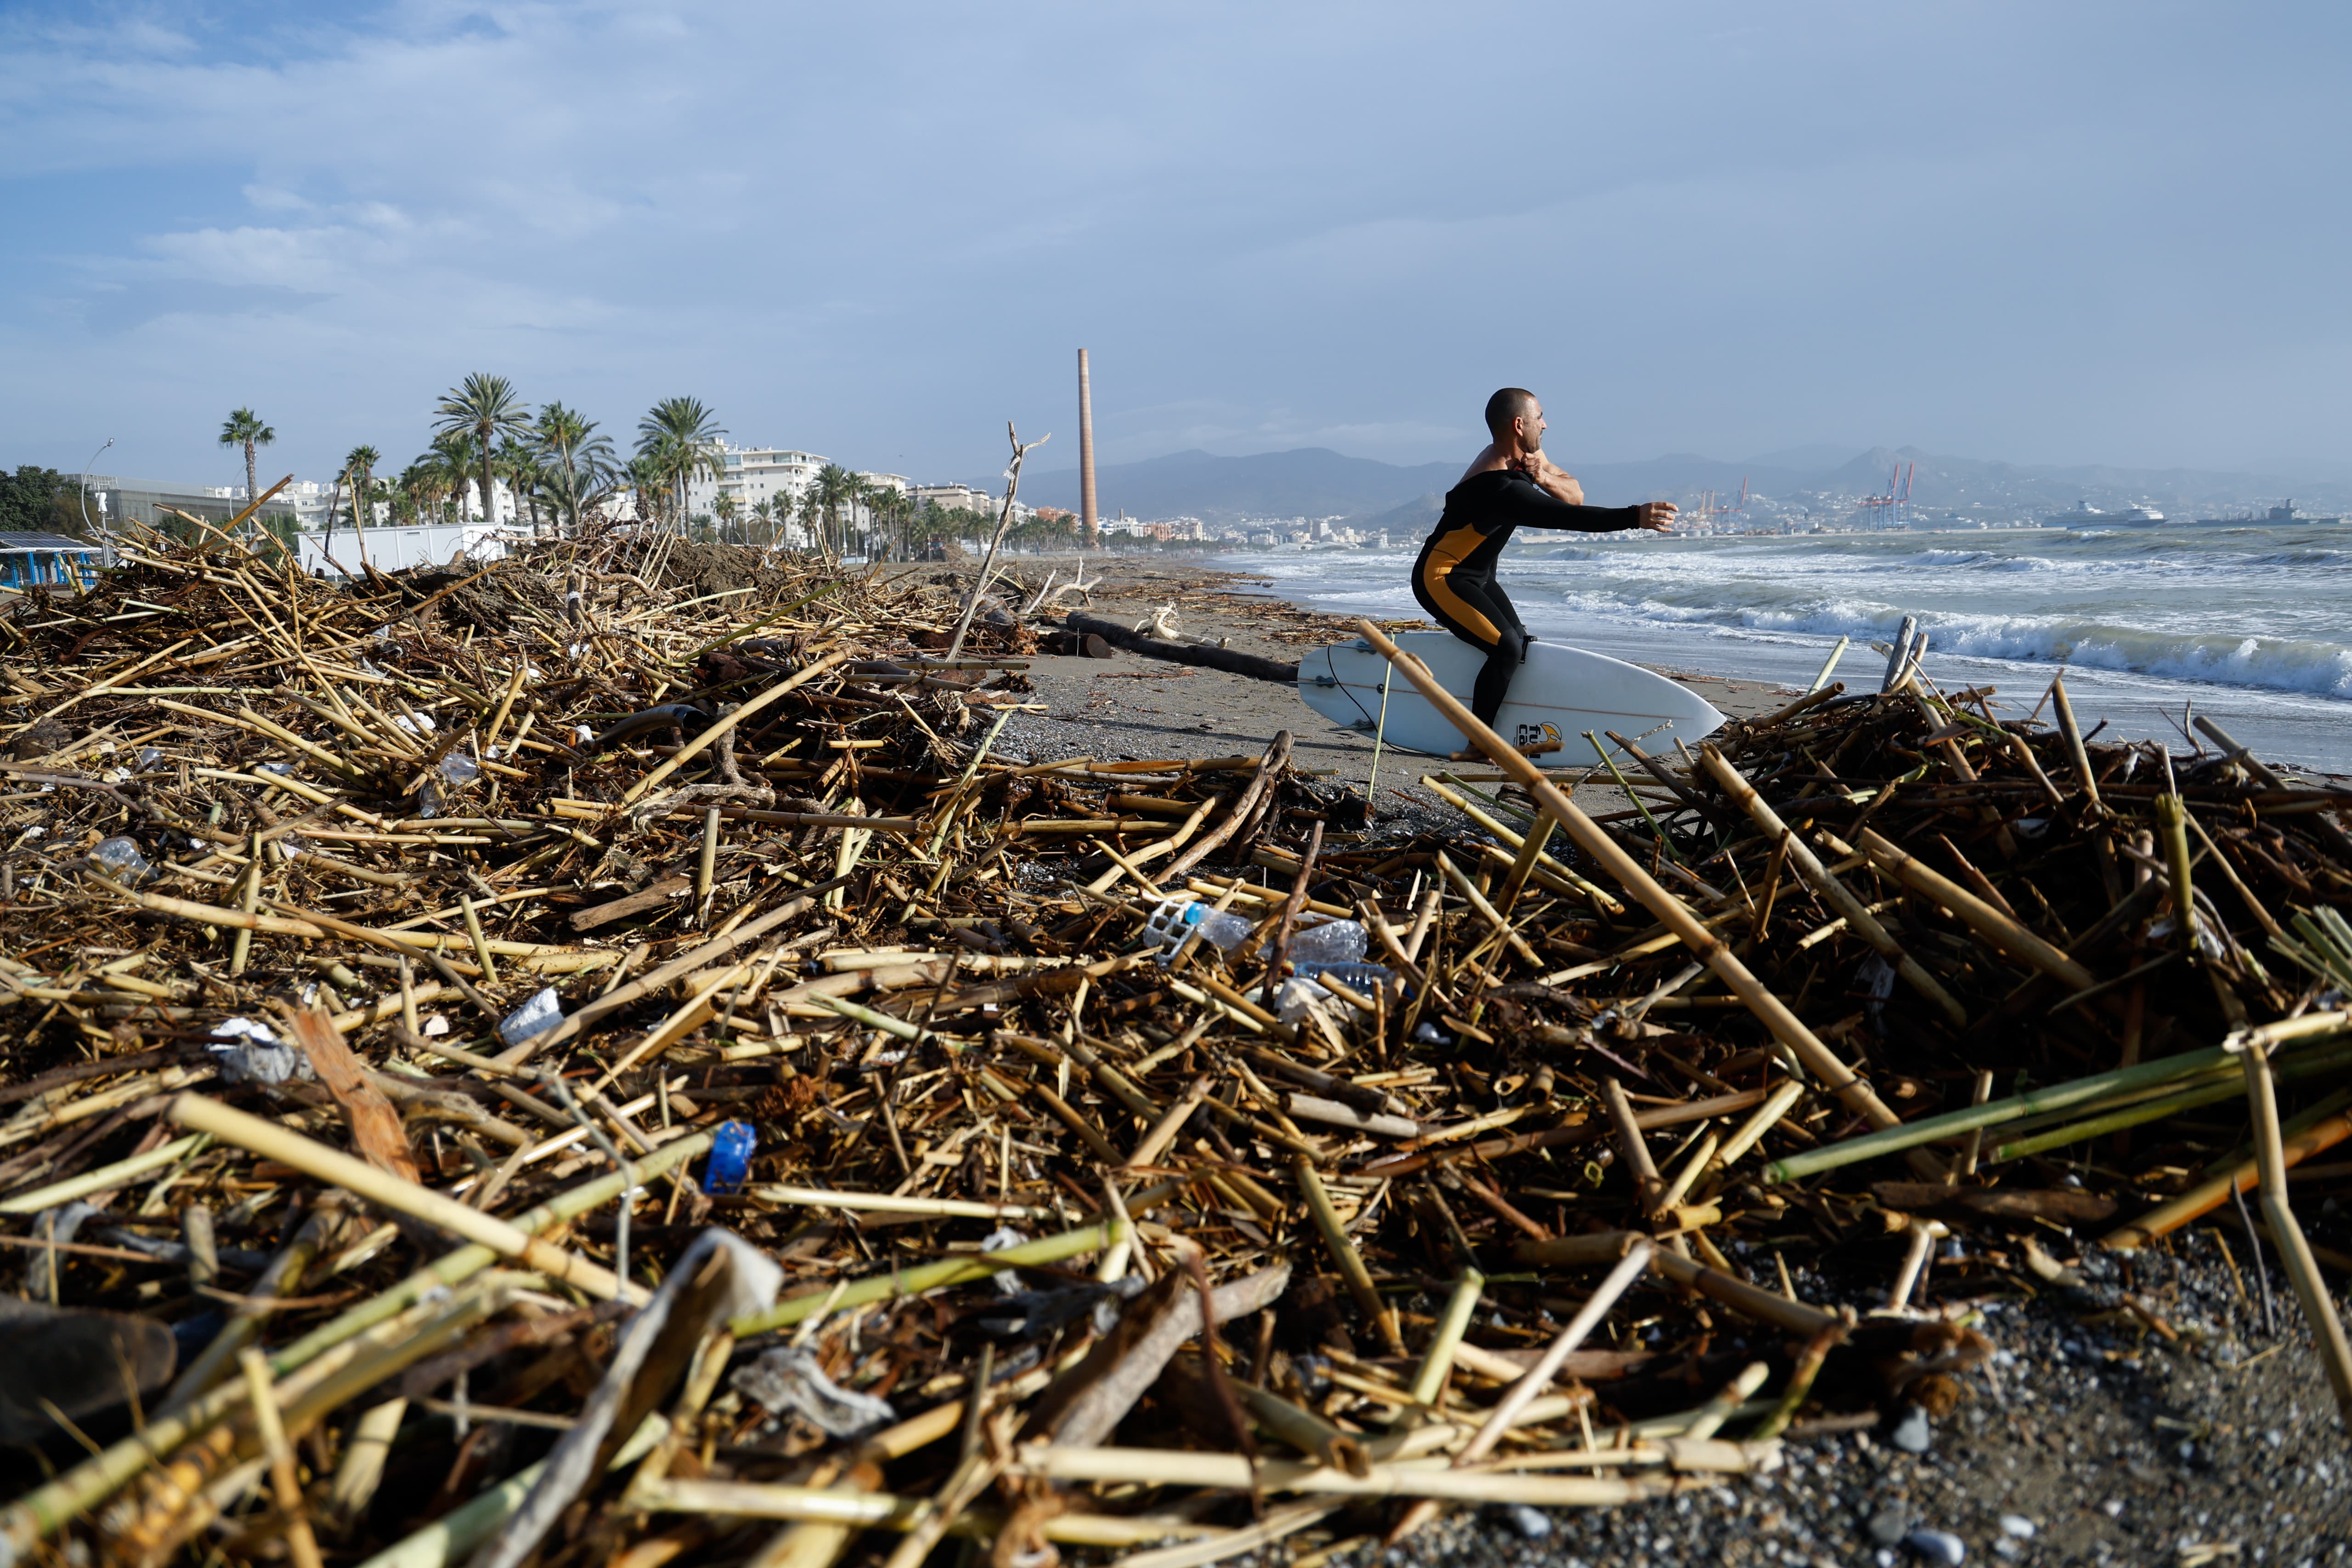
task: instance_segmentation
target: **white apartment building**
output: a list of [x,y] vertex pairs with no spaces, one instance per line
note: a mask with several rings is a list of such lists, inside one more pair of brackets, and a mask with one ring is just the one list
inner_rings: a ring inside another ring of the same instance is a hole
[[689,484],[688,493],[689,515],[712,512],[719,495],[731,495],[746,513],[761,501],[772,501],[783,506],[796,506],[828,461],[824,457],[793,449],[765,447],[740,447],[722,443],[722,471],[717,479],[701,475]]
[[962,484],[915,485],[907,492],[919,505],[952,510],[960,510],[983,513],[994,513],[999,504],[986,492]]

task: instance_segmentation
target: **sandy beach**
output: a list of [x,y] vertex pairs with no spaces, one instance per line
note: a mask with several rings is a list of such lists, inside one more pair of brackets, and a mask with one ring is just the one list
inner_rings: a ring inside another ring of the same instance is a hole
[[[1333,724],[1272,683],[1220,671],[1176,666],[1122,652],[1110,659],[1038,655],[1027,674],[1045,712],[1024,712],[1009,722],[1000,744],[1043,758],[1053,756],[1144,759],[1261,752],[1279,731],[1289,730],[1299,763],[1360,788],[1373,784],[1374,741],[1369,733]],[[1354,620],[1301,607],[1269,592],[1265,580],[1245,574],[1190,570],[1182,563],[1088,560],[1087,594],[1064,597],[1059,604],[1130,626],[1173,604],[1183,633],[1270,658],[1294,662],[1307,649],[1355,637]],[[1467,771],[1473,767],[1387,746],[1378,760],[1375,818],[1415,820],[1424,808],[1445,809],[1418,781],[1439,765]],[[1798,693],[1773,681],[1740,681],[1653,667],[1688,684],[1730,719],[1770,711]],[[1076,557],[1022,557],[1015,563],[1013,578],[1032,594],[1051,571],[1068,581]],[[1572,793],[1579,805],[1595,812],[1623,808],[1625,796],[1612,785],[1584,784]],[[1427,621],[1383,621],[1391,630],[1427,626]],[[1583,769],[1562,774],[1580,780]]]

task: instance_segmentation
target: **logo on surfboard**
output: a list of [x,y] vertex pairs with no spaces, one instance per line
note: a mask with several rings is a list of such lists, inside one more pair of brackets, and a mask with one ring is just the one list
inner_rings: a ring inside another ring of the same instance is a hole
[[1559,731],[1551,722],[1538,724],[1521,723],[1516,726],[1515,745],[1521,749],[1538,746],[1559,749],[1563,743]]

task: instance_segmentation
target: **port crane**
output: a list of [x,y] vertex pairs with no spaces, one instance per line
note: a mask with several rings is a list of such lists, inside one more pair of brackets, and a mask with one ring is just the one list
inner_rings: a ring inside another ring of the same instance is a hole
[[1862,499],[1859,504],[1865,509],[1886,509],[1886,521],[1893,525],[1906,521],[1912,493],[1912,480],[1916,471],[1916,462],[1907,463],[1898,462],[1890,475],[1889,489],[1885,494],[1874,494]]

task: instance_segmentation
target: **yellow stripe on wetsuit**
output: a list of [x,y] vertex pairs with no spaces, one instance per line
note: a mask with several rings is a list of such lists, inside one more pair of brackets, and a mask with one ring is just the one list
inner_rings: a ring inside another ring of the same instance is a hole
[[1460,526],[1447,531],[1431,544],[1424,558],[1426,564],[1420,580],[1432,596],[1470,635],[1492,646],[1501,641],[1502,632],[1486,614],[1454,594],[1449,576],[1470,554],[1488,541],[1475,527]]

